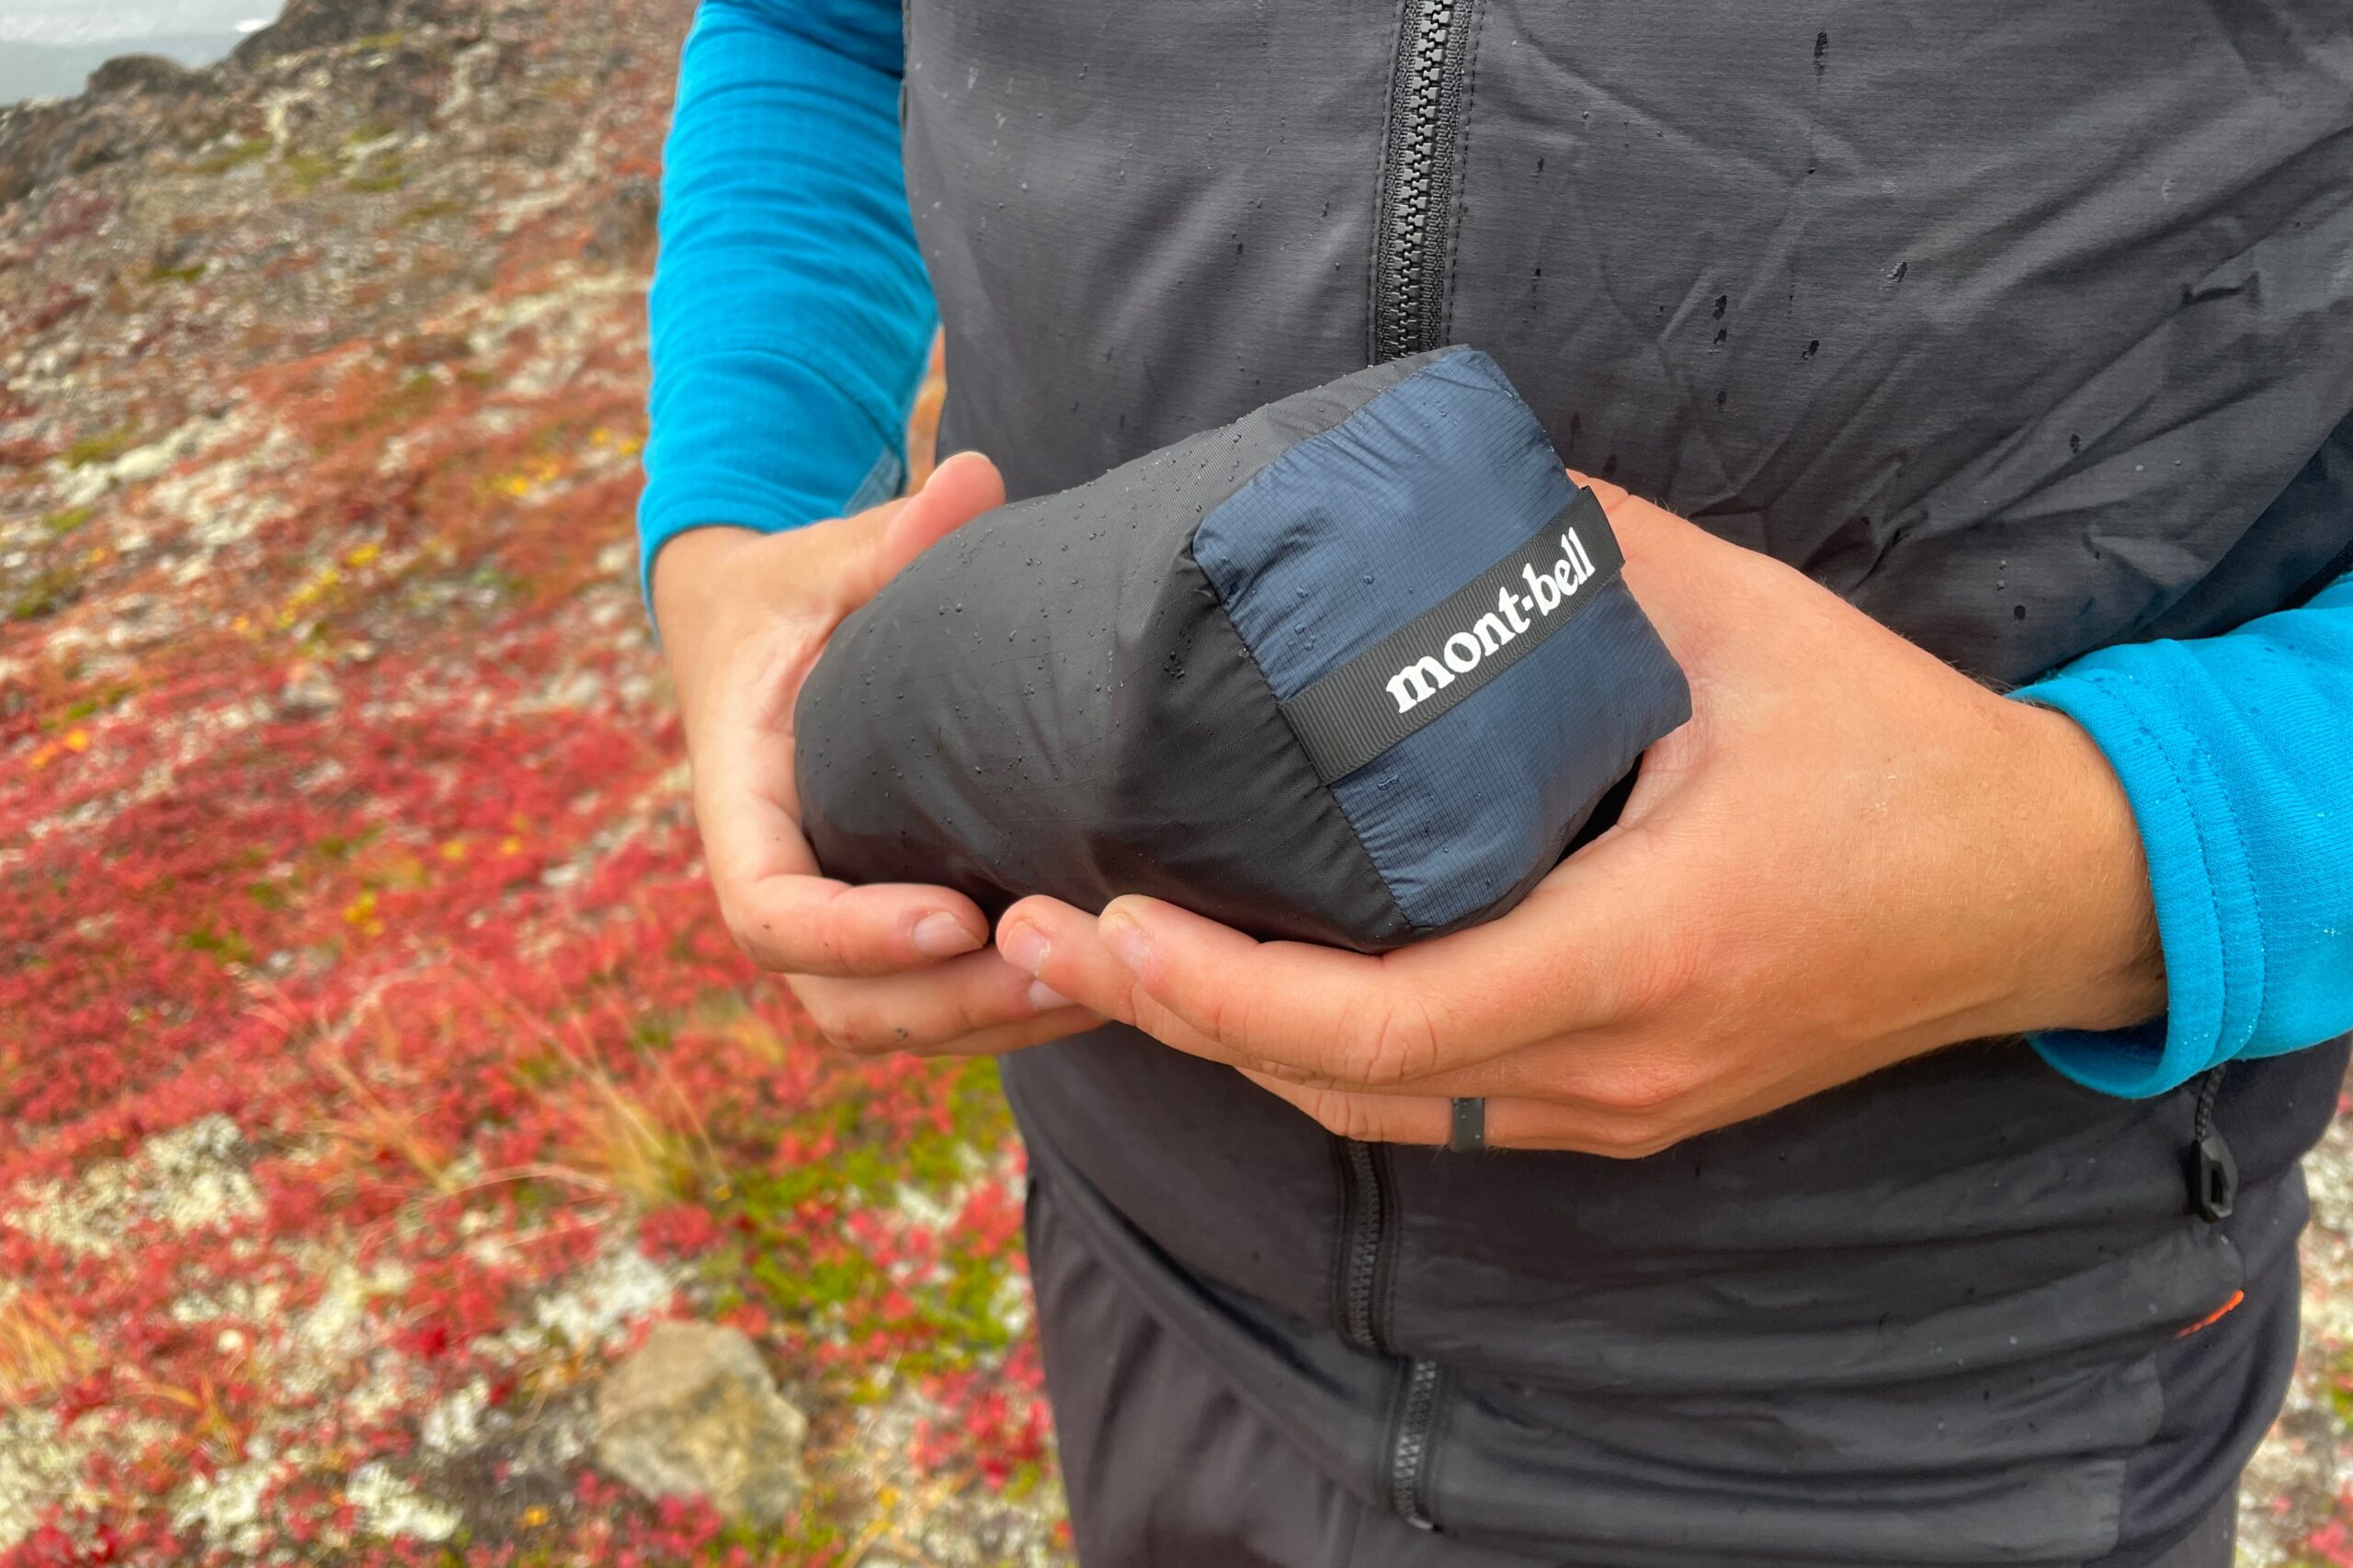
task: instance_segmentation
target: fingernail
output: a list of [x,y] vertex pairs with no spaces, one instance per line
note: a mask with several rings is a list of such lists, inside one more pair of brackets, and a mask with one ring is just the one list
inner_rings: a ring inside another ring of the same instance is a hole
[[984,938],[974,935],[963,922],[943,911],[926,915],[916,923],[912,933],[912,942],[917,952],[927,958],[943,959],[972,951],[983,945]]
[[1040,981],[1032,983],[1027,993],[1027,1000],[1032,1010],[1039,1013],[1045,1013],[1074,1006],[1069,999]]
[[1103,915],[1098,926],[1098,933],[1118,960],[1131,971],[1139,970],[1150,960],[1152,951],[1149,938],[1137,921],[1124,911],[1111,910]]
[[1041,972],[1050,954],[1050,943],[1044,933],[1032,925],[1013,924],[1001,932],[999,937],[999,952],[1009,964],[1034,976]]

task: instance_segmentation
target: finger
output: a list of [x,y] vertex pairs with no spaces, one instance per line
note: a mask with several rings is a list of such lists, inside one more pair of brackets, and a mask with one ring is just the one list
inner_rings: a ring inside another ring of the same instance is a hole
[[[1106,940],[1101,920],[1051,899],[1034,898],[1017,903],[998,924],[998,945],[1008,960],[1081,1003],[1154,1036],[1163,1043],[1208,1059],[1304,1082],[1333,1082],[1330,1072],[1302,1064],[1303,1051],[1296,1048],[1268,1054],[1254,1047],[1247,1028],[1232,1028],[1222,1040],[1142,987],[1137,974]],[[1188,915],[1185,919],[1198,922],[1213,944],[1248,951],[1259,951],[1259,943],[1212,922]],[[1285,949],[1278,962],[1314,964],[1327,958],[1356,958],[1302,944],[1268,944]]]
[[[1584,1153],[1619,1160],[1646,1157],[1679,1142],[1683,1134],[1667,1121],[1616,1116],[1531,1099],[1488,1098],[1484,1107],[1485,1149]],[[1332,1133],[1361,1142],[1446,1146],[1452,1133],[1452,1102],[1445,1097],[1367,1095],[1302,1085],[1265,1074],[1245,1072],[1255,1084],[1296,1107]]]
[[1296,942],[1259,942],[1227,926],[1157,900],[1131,895],[1113,901],[1096,923],[1102,949],[1131,977],[1128,1006],[1136,1025],[1172,1045],[1212,1059],[1324,1085],[1399,1084],[1441,1069],[1436,1033],[1427,1012],[1380,959]]
[[1051,897],[1036,895],[1018,901],[998,920],[995,947],[1006,961],[1059,994],[1098,1013],[1132,1025],[1137,1021],[1134,977],[1102,943],[1095,916]]
[[1477,1064],[1450,1070],[1389,1088],[1357,1088],[1354,1092],[1394,1097],[1479,1097],[1494,1102],[1518,1098],[1563,1108],[1597,1123],[1628,1119],[1647,1125],[1688,1114],[1711,1101],[1719,1088],[1719,1066],[1725,1054],[1682,1030],[1636,1028],[1595,1030],[1533,1043]]
[[1448,1099],[1426,1096],[1377,1096],[1298,1084],[1245,1068],[1243,1074],[1262,1088],[1292,1105],[1333,1134],[1360,1142],[1444,1145],[1451,1137],[1451,1107]]
[[799,825],[790,738],[755,724],[711,728],[696,757],[694,805],[712,881],[732,936],[761,968],[787,973],[870,975],[922,967],[977,950],[987,943],[988,920],[969,897],[949,889],[901,882],[856,887],[823,876]]
[[[732,935],[755,962],[774,971],[838,975],[870,975],[919,967],[976,950],[987,943],[988,921],[969,897],[942,887],[884,883],[856,889],[824,877],[800,827],[791,736],[780,715],[759,720],[757,687],[722,711],[756,717],[704,725],[695,757],[694,801],[707,864]],[[753,670],[743,677],[756,684],[768,677]]]
[[1086,1009],[1073,1007],[1044,1014],[1029,1022],[1004,1025],[926,1049],[916,1054],[930,1056],[998,1056],[1103,1027],[1105,1019]]
[[1072,1015],[1057,1021],[1089,1027],[1101,1020],[1007,963],[994,949],[975,952],[917,971],[881,978],[851,980],[806,976],[794,979],[790,985],[813,1023],[832,1043],[855,1051],[961,1048],[956,1043],[1014,1026],[1017,1031],[1051,1016]]
[[1033,897],[1016,903],[999,922],[996,944],[1008,961],[1037,976],[1040,982],[1103,1017],[1123,1022],[1176,1049],[1211,1059],[1297,1078],[1301,1072],[1288,1063],[1236,1054],[1203,1034],[1138,986],[1135,977],[1102,940],[1097,917],[1050,898]]
[[856,519],[865,525],[864,552],[855,570],[846,573],[841,579],[844,613],[863,603],[918,555],[967,521],[1005,504],[1006,493],[1001,476],[990,459],[975,451],[953,454],[932,472],[922,490],[894,507],[877,509]]
[[[1691,922],[1674,918],[1675,862],[1653,853],[1650,835],[1637,829],[1597,841],[1553,871],[1520,906],[1496,921],[1375,959],[1289,941],[1262,943],[1159,901],[1131,896],[1114,901],[1097,921],[1105,944],[1137,980],[1139,1027],[1162,1034],[1142,1017],[1144,998],[1160,1005],[1208,1043],[1196,1052],[1239,1065],[1274,1064],[1310,1082],[1393,1089],[1489,1060],[1538,1040],[1615,1023],[1677,983]],[[1181,1039],[1161,1036],[1180,1049],[1196,1049]]]
[[[987,919],[970,899],[947,888],[908,883],[850,884],[813,875],[778,874],[742,882],[719,881],[720,896],[731,932],[752,960],[763,969],[793,975],[869,977],[926,968],[981,949],[987,943]],[[710,855],[715,876],[721,851],[713,846]]]

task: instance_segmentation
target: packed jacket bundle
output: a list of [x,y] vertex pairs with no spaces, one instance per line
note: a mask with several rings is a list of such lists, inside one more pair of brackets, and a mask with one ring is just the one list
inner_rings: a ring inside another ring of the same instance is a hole
[[957,887],[994,915],[1020,895],[1048,893],[1091,911],[1122,892],[1153,893],[1251,932],[1379,951],[1465,926],[1507,911],[1549,870],[1647,746],[1689,716],[1686,683],[1623,581],[1620,550],[1597,501],[1571,483],[1537,419],[1485,354],[1459,347],[1374,366],[1148,455],[1072,490],[1016,503],[975,519],[919,557],[838,629],[799,698],[797,768],[805,830],[826,873],[855,881],[913,881]]

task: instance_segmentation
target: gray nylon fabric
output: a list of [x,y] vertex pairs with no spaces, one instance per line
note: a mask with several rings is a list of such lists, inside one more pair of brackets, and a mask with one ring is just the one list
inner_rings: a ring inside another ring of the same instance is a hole
[[[1154,1298],[1166,1268],[1102,1239],[1102,1216],[1051,1170],[1032,1168],[1025,1229],[1074,1543],[1082,1561],[1142,1568],[1190,1568],[1206,1562],[1253,1568],[1536,1568],[1592,1562],[1585,1553],[1565,1561],[1556,1542],[1522,1553],[1473,1544],[1444,1530],[1420,1531],[1339,1483],[1281,1421],[1263,1413],[1285,1392],[1236,1384],[1222,1365],[1231,1353],[1194,1338]],[[2098,1568],[2232,1568],[2235,1498],[2227,1497],[2188,1521],[2188,1534],[2165,1547],[2102,1560]],[[1667,1556],[1665,1568],[1690,1568],[1689,1555]]]
[[[799,697],[795,731],[801,824],[826,873],[856,881],[933,881],[961,888],[994,915],[1022,894],[1049,893],[1092,910],[1121,892],[1154,892],[1254,932],[1380,950],[1496,914],[1525,895],[1653,742],[1688,718],[1687,687],[1621,580],[1584,588],[1603,608],[1560,638],[1525,638],[1533,653],[1330,787],[1280,703],[1309,675],[1378,642],[1487,565],[1498,542],[1539,536],[1564,511],[1570,485],[1534,420],[1485,356],[1452,350],[1393,362],[1289,399],[1070,491],[1014,505],[974,520],[913,562],[839,627]],[[1584,527],[1612,548],[1590,497]]]
[[[1836,0],[1803,14],[1722,1],[1462,0],[1469,20],[1439,329],[1496,358],[1568,460],[1799,567],[1963,670],[2003,683],[2132,637],[2208,635],[2298,598],[2353,536],[2353,10],[2337,0],[2094,0],[2070,6]],[[1987,1561],[2064,1562],[2165,1544],[2222,1499],[2277,1404],[2293,1346],[2295,1158],[2326,1125],[2347,1062],[2343,1044],[2232,1069],[2219,1115],[2247,1177],[2239,1220],[2213,1227],[2188,1211],[2181,1176],[2191,1096],[2121,1103],[2074,1089],[2016,1044],[1952,1051],[1642,1162],[1394,1151],[1382,1280],[1395,1347],[1449,1369],[1432,1460],[1442,1530],[1579,1563],[1755,1562],[1745,1500],[1767,1494],[1782,1562],[1933,1562],[1936,1529],[1986,1533]],[[1050,492],[1365,362],[1400,8],[1391,0],[1203,0],[1105,6],[1084,0],[908,0],[905,153],[911,201],[949,341],[948,443],[988,450],[1019,495]],[[1162,1313],[1243,1385],[1271,1365],[1333,1361],[1343,1191],[1332,1139],[1236,1077],[1109,1030],[1012,1057],[1005,1073],[1032,1146],[1147,1244]],[[1300,1422],[1340,1434],[1380,1424],[1393,1384],[1344,1390],[1324,1376],[1283,1384]],[[1318,1467],[1364,1498],[1385,1494],[1378,1443],[1319,1452]],[[2178,1344],[2164,1336],[2238,1268],[2249,1304]],[[1526,1467],[1561,1450],[1594,1459],[1569,1487]],[[1885,1485],[1916,1504],[1904,1518],[1849,1503]],[[1697,1370],[1733,1381],[1711,1406],[1688,1386]]]
[[[804,832],[827,873],[863,881],[923,881],[959,888],[994,916],[1023,894],[1048,893],[1095,909],[1120,892],[1155,893],[1264,934],[1372,948],[1399,946],[1412,931],[1353,830],[1297,744],[1259,670],[1188,551],[1198,521],[1298,439],[1330,427],[1415,369],[1404,361],[1293,398],[1146,457],[1063,494],[1014,504],[971,522],[918,558],[836,630],[796,702],[796,762]],[[1280,862],[1250,852],[1253,823],[1280,824],[1287,842]]]

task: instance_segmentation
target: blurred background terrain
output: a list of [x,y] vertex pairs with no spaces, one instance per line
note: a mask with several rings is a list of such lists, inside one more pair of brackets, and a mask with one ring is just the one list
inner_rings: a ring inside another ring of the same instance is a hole
[[[91,58],[143,49],[99,68],[85,96],[0,108],[0,1568],[109,1562],[1045,1564],[1068,1561],[1018,1253],[1021,1167],[987,1064],[849,1063],[824,1054],[725,938],[700,876],[678,736],[638,600],[631,521],[643,429],[643,295],[654,246],[660,142],[688,0],[297,0],[270,26],[268,0],[0,0],[0,98],[74,90]],[[2315,1155],[2304,1362],[2290,1408],[2249,1476],[2245,1563],[2353,1564],[2353,1146],[2340,1131]]]
[[822,1055],[727,941],[700,876],[677,736],[638,600],[631,539],[659,144],[686,6],[676,4],[311,0],[203,73],[147,58],[105,67],[87,97],[0,111],[0,1562],[12,1567],[97,1561],[1051,1562],[1060,1521],[1019,1264],[1020,1170],[988,1065],[852,1064]]
[[238,41],[274,20],[281,0],[0,0],[0,105],[35,97],[78,95],[88,74],[109,58],[134,53],[161,55],[187,66],[207,65],[226,56]]

